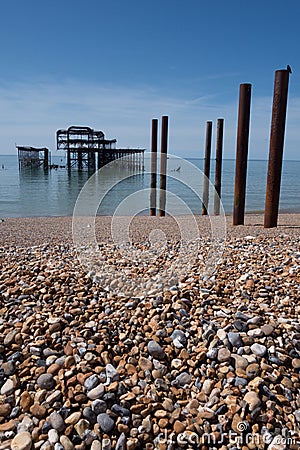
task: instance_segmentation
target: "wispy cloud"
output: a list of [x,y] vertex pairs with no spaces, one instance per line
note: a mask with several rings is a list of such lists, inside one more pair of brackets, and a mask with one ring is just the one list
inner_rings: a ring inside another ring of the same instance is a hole
[[[0,153],[15,153],[15,142],[19,145],[48,146],[51,150],[55,150],[55,130],[73,125],[86,125],[103,130],[108,138],[117,138],[120,146],[125,147],[129,146],[149,148],[151,119],[166,114],[170,116],[170,152],[183,156],[202,157],[205,137],[205,122],[212,119],[215,124],[218,117],[225,117],[224,157],[234,157],[235,148],[237,113],[237,99],[226,103],[220,100],[217,95],[204,95],[192,96],[178,92],[168,95],[150,86],[141,86],[134,88],[118,86],[84,85],[71,79],[60,84],[47,81],[33,84],[0,83],[0,101],[1,105],[0,116],[1,124]],[[250,158],[267,158],[272,98],[255,98],[252,103],[251,126]],[[299,137],[298,126],[300,119],[300,98],[291,98],[289,102],[286,141],[286,156],[291,159],[298,157]]]

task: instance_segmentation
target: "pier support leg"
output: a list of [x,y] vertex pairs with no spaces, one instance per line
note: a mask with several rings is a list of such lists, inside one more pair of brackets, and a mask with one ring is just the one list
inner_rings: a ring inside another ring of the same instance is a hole
[[211,151],[212,129],[212,123],[211,121],[207,121],[206,126],[206,139],[205,150],[204,173],[204,177],[202,207],[202,215],[207,215],[207,211],[209,199],[209,185],[210,169]]
[[270,140],[266,196],[265,206],[264,223],[265,228],[277,227],[279,204],[281,179],[285,128],[288,91],[289,77],[289,70],[277,70],[275,73],[272,118]]
[[158,119],[153,119],[152,122],[151,148],[151,163],[150,186],[150,216],[156,216],[156,191],[157,169],[157,150],[158,128]]
[[224,119],[220,118],[217,121],[217,126],[216,149],[216,155],[215,178],[215,182],[214,205],[214,214],[219,216],[220,212],[220,208],[221,188],[222,166],[223,139]]
[[46,169],[48,169],[49,161],[49,152],[47,148],[44,151],[44,160],[43,165],[44,169],[48,170]]
[[80,149],[78,152],[78,169],[79,171],[82,170],[83,166],[82,161],[82,152]]
[[101,167],[101,152],[102,151],[98,150],[97,155],[97,169],[99,170]]
[[159,211],[159,216],[161,217],[165,216],[166,200],[166,179],[167,157],[168,133],[168,116],[162,116],[162,120],[161,143],[161,149],[160,172],[160,188]]
[[71,168],[71,153],[69,149],[67,151],[67,167],[69,171]]
[[96,164],[95,157],[95,153],[94,151],[90,151],[88,155],[88,168],[93,171],[95,171]]
[[248,150],[249,132],[250,114],[251,90],[252,84],[240,84],[239,102],[238,123],[237,137],[236,160],[235,181],[234,196],[233,225],[243,225],[244,223],[245,204],[246,184],[247,168]]

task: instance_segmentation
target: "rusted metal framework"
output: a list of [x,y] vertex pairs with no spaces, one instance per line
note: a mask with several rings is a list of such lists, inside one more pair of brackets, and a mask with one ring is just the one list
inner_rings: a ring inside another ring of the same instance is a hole
[[49,165],[49,158],[50,154],[49,149],[45,147],[39,148],[28,146],[16,146],[18,153],[19,168],[33,168],[42,167],[45,169],[47,169]]
[[57,146],[57,150],[65,150],[67,154],[67,168],[75,167],[79,170],[87,169],[91,170],[95,170],[97,165],[98,169],[115,159],[124,158],[124,162],[127,162],[128,167],[136,168],[144,165],[144,149],[117,149],[116,146],[117,139],[108,140],[102,131],[95,130],[89,127],[77,126],[72,126],[65,130],[61,129],[56,131]]

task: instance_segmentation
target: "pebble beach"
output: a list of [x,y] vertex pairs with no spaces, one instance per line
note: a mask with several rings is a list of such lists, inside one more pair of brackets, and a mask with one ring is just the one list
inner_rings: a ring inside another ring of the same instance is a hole
[[[80,264],[72,240],[72,217],[5,219],[0,225],[0,449],[27,450],[35,449],[48,450],[99,450],[254,449],[271,450],[300,449],[300,323],[300,214],[281,214],[277,229],[264,229],[262,215],[246,215],[244,226],[232,227],[231,217],[227,217],[226,243],[215,273],[208,279],[201,278],[197,263],[182,277],[177,285],[165,291],[143,292],[134,297],[121,295],[96,282]],[[150,229],[162,228],[167,236],[169,248],[175,253],[180,235],[172,218],[151,218],[139,216],[134,219],[132,237],[140,245],[146,241]],[[111,217],[97,217],[96,234],[104,253],[118,265],[110,235]],[[202,239],[202,250],[204,255],[209,241],[209,220],[200,216],[197,220]]]

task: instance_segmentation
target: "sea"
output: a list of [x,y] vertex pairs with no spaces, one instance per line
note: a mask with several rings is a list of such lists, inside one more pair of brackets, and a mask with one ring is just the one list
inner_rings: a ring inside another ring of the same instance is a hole
[[[136,209],[128,208],[128,214],[149,214],[148,193],[150,185],[150,157],[145,157],[145,172],[135,173],[127,167],[101,171],[95,175],[87,170],[79,171],[75,168],[68,172],[65,166],[64,155],[54,155],[51,159],[51,164],[56,164],[58,168],[45,170],[43,168],[19,169],[17,155],[0,155],[0,218],[18,217],[69,216],[73,215],[74,207],[82,189],[90,189],[91,195],[98,191],[95,186],[101,186],[101,201],[97,210],[97,215],[113,215],[119,212],[126,213],[126,206],[128,198],[132,198]],[[188,210],[195,214],[201,214],[201,202],[202,194],[193,188],[195,177],[198,181],[198,186],[202,184],[204,163],[203,159],[181,158],[170,156],[167,161],[167,191],[172,192],[171,201],[177,205],[177,210],[171,207],[171,211],[177,214],[184,213]],[[261,160],[249,160],[248,165],[246,185],[246,198],[245,209],[246,213],[258,213],[264,210],[267,173],[267,161]],[[284,160],[283,165],[279,209],[281,213],[290,212],[300,213],[300,161]],[[230,159],[223,159],[222,171],[221,201],[226,214],[231,214],[233,209],[235,161]],[[215,173],[215,161],[211,160],[210,180],[213,186]],[[213,196],[210,192],[210,206],[213,201]],[[119,205],[124,205],[120,210]]]

